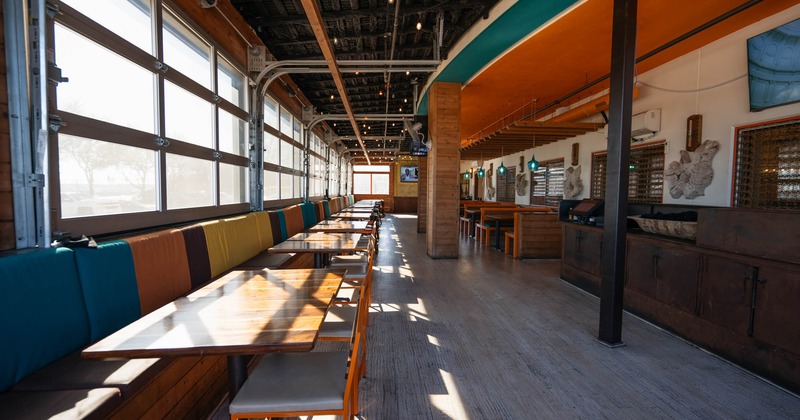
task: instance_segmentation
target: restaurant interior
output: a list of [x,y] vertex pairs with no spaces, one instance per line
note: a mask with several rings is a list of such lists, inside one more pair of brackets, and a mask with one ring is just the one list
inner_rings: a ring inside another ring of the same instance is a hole
[[2,0],[0,109],[0,419],[268,418],[453,419],[538,418],[800,418],[800,59],[800,2],[791,0],[174,0]]

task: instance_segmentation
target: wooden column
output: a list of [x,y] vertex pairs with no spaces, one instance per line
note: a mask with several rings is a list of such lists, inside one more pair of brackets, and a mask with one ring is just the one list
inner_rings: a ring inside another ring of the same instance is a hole
[[460,100],[461,84],[438,82],[433,84],[429,92],[429,101],[428,134],[433,144],[428,154],[427,177],[427,254],[433,258],[458,258],[458,226],[460,138]]
[[417,233],[425,233],[427,226],[427,209],[428,198],[427,194],[428,190],[428,169],[427,164],[428,160],[427,157],[420,157],[418,160],[419,175],[418,180],[418,220]]

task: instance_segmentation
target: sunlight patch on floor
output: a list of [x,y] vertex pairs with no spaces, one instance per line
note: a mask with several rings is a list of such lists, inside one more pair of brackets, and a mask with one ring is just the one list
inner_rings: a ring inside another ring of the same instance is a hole
[[446,395],[438,394],[433,394],[429,396],[431,403],[444,414],[453,419],[465,420],[469,418],[465,410],[455,382],[451,374],[450,373],[440,369],[439,371],[442,377],[443,382],[447,391]]
[[433,345],[439,347],[441,347],[438,338],[430,335],[427,335],[428,341]]

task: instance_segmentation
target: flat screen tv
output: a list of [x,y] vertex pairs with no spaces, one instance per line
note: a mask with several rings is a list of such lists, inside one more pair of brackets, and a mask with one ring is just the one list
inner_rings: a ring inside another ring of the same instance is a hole
[[418,182],[418,175],[419,175],[417,166],[400,166],[400,182]]
[[747,41],[749,93],[750,110],[755,111],[800,101],[800,60],[797,53],[800,49],[800,18],[746,40]]

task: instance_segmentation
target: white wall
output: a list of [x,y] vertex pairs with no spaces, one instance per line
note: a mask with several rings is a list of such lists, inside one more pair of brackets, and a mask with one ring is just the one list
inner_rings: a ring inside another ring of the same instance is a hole
[[[685,149],[686,119],[693,114],[702,114],[702,140],[712,139],[720,142],[720,148],[713,161],[714,178],[704,195],[691,200],[683,198],[672,199],[665,184],[664,203],[718,206],[729,206],[731,199],[735,127],[800,115],[800,104],[791,104],[756,112],[749,112],[746,39],[796,19],[800,14],[800,4],[779,13],[638,76],[640,93],[633,105],[635,114],[652,109],[661,109],[661,130],[654,137],[643,142],[667,140],[665,165],[680,159],[680,150]],[[564,157],[565,168],[569,167],[573,142],[580,143],[579,161],[584,188],[580,198],[588,198],[590,190],[591,153],[607,149],[604,133],[589,133],[585,135],[534,148],[536,159],[542,161]],[[505,167],[517,166],[519,162],[518,154],[502,157]],[[516,196],[516,203],[529,204],[529,196]],[[498,168],[501,158],[484,162],[484,169],[488,169],[490,161]],[[464,161],[461,167],[462,173],[471,167],[471,161]],[[525,162],[531,159],[532,148],[523,152]],[[585,121],[598,122],[603,120],[599,115]]]

